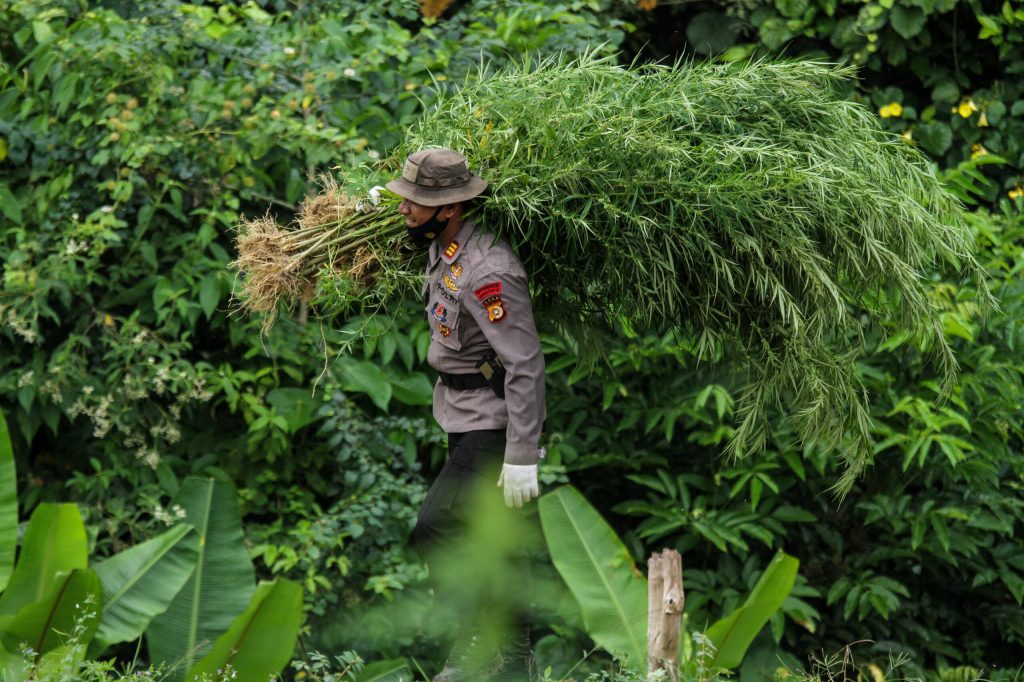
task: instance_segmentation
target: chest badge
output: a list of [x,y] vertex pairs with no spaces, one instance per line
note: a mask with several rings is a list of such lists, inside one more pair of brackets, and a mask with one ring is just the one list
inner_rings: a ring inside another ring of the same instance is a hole
[[447,322],[448,310],[441,302],[435,302],[432,307],[431,312],[432,316],[441,323]]
[[479,288],[474,292],[479,301],[483,304],[487,311],[488,315],[488,321],[491,323],[497,323],[505,319],[507,315],[501,298],[502,286],[500,282],[494,282],[485,285]]
[[454,280],[448,273],[443,273],[442,277],[445,285],[448,289],[454,292],[459,290],[459,289]]
[[438,329],[442,336],[446,337],[450,336],[451,332],[451,328],[443,323],[439,325]]
[[451,273],[453,278],[457,279],[462,276],[463,270],[463,266],[459,263],[453,263],[451,266]]

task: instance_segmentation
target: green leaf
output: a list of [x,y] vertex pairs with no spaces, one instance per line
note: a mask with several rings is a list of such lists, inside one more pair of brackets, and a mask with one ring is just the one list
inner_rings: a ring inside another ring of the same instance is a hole
[[356,682],[410,682],[412,676],[409,670],[408,666],[404,660],[390,660],[386,661],[379,661],[366,665],[357,678]]
[[145,632],[151,661],[155,663],[181,664],[173,675],[173,679],[180,680],[196,659],[206,654],[214,640],[226,631],[233,621],[246,607],[254,591],[254,569],[246,551],[235,489],[230,483],[190,476],[184,483],[175,501],[187,511],[185,521],[194,527],[198,535],[199,552],[195,571],[164,613],[154,618]]
[[218,279],[215,275],[209,275],[201,282],[199,293],[199,298],[200,306],[208,320],[212,317],[220,300],[220,287]]
[[781,15],[788,18],[798,18],[803,16],[809,5],[809,0],[775,0],[775,6]]
[[952,132],[950,128],[947,124],[938,122],[920,124],[914,130],[914,138],[925,150],[937,156],[943,155],[950,147],[952,143]]
[[28,679],[31,666],[31,662],[19,654],[9,652],[0,645],[0,679],[4,682],[22,682]]
[[87,568],[88,552],[86,533],[77,505],[44,503],[39,505],[33,513],[26,531],[16,566],[0,602],[0,615],[10,615],[43,598],[48,592],[58,573]]
[[924,27],[926,22],[926,16],[924,12],[921,8],[903,4],[897,4],[892,8],[889,19],[894,30],[901,36],[906,39],[911,38],[919,34]]
[[[20,203],[15,197],[6,184],[0,182],[0,211],[10,220],[14,223],[20,225],[22,222],[22,215]],[[6,143],[4,146],[6,152]]]
[[265,680],[278,674],[291,659],[302,618],[302,590],[298,584],[289,580],[279,579],[272,582],[263,582],[257,588],[246,610],[234,620],[223,635],[216,641],[205,658],[196,664],[187,676],[188,680],[203,679],[204,674],[214,678],[219,670],[226,670],[229,665],[240,680]]
[[[57,574],[41,598],[26,605],[15,614],[0,617],[0,638],[5,649],[9,651],[17,651],[24,646],[29,647],[39,655],[63,645],[76,626],[76,620],[85,626],[78,639],[83,645],[89,642],[96,630],[98,623],[97,612],[100,607],[100,584],[95,572],[89,569],[76,569],[69,572]],[[87,609],[92,609],[92,616],[88,615]]]
[[[696,53],[707,55],[716,55],[731,47],[734,43],[739,32],[739,24],[735,19],[717,11],[706,11],[697,14],[689,23],[686,30],[687,41]],[[792,0],[798,2],[807,0]]]
[[344,354],[336,361],[342,373],[342,386],[346,390],[364,393],[382,410],[387,410],[393,391],[390,380],[374,362],[356,359]]
[[0,411],[0,592],[7,585],[13,570],[17,540],[18,511],[17,506],[17,481],[13,450],[8,427],[2,411]]
[[[941,80],[933,89],[931,95],[933,100],[940,102],[945,102],[949,103],[956,102],[960,96],[960,90],[958,85],[954,79],[947,76]],[[923,114],[922,120],[928,120]]]
[[59,79],[54,91],[53,99],[56,106],[56,112],[59,117],[64,116],[68,106],[75,96],[76,87],[80,79],[80,74],[75,72],[70,72]]
[[414,373],[407,376],[390,378],[393,399],[403,404],[410,405],[432,405],[434,386],[423,373]]
[[97,565],[95,569],[102,586],[103,608],[93,650],[96,654],[110,644],[133,640],[140,637],[153,618],[165,611],[193,573],[199,556],[198,536],[190,526],[182,524],[174,527],[165,533],[124,551]]
[[316,420],[316,412],[321,403],[313,398],[309,389],[284,387],[272,390],[267,395],[266,402],[275,408],[276,413],[284,418],[288,425],[288,430],[293,433],[306,426]]
[[33,34],[36,42],[42,45],[49,43],[54,39],[55,33],[46,21],[33,21],[32,24]]
[[781,606],[791,591],[795,582],[799,561],[780,551],[769,565],[742,606],[710,627],[706,634],[717,648],[709,666],[713,668],[735,669],[740,665],[748,647],[761,629]]
[[622,657],[625,664],[638,670],[646,665],[647,580],[637,569],[626,547],[603,518],[574,487],[564,486],[539,498],[539,509],[543,532],[554,565],[579,604],[587,632],[598,645]]

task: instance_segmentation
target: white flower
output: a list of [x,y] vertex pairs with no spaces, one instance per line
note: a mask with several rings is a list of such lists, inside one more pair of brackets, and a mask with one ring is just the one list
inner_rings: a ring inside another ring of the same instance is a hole
[[104,213],[110,213],[114,211],[114,207],[109,205],[105,205],[100,208],[100,210]]
[[346,77],[350,78],[354,78],[357,74],[357,73],[354,68],[349,67],[349,68],[344,69],[343,73]]
[[375,161],[380,159],[380,154],[378,151],[374,150],[369,150],[368,153],[369,158]]
[[290,46],[288,46],[283,48],[283,51],[285,55],[292,56],[296,54],[296,49]]
[[18,386],[20,388],[31,384],[34,378],[34,371],[30,370],[19,377]]

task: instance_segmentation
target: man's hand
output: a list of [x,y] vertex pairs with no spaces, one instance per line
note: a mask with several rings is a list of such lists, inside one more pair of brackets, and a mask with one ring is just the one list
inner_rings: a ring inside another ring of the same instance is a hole
[[538,465],[517,465],[505,463],[497,485],[503,488],[505,502],[508,507],[521,507],[527,502],[534,498],[539,497],[538,472]]

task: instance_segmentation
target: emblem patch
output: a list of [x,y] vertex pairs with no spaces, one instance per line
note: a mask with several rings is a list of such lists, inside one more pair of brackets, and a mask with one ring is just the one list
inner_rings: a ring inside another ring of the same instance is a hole
[[492,323],[496,323],[505,319],[506,315],[501,297],[502,290],[502,286],[500,282],[494,282],[485,285],[474,291],[475,295],[478,299],[485,307],[488,313],[488,321]]
[[447,322],[448,311],[446,307],[439,302],[435,302],[431,310],[432,316],[440,322],[443,323]]
[[456,240],[452,240],[445,249],[444,254],[445,258],[449,260],[453,259],[460,247],[460,245]]
[[443,273],[442,277],[445,285],[448,289],[454,292],[459,290],[455,282],[447,273]]
[[441,282],[438,282],[436,286],[442,297],[451,303],[456,303],[458,299],[453,295],[443,286]]
[[444,337],[448,337],[451,333],[451,329],[447,325],[443,323],[439,325],[439,331]]
[[453,277],[457,279],[462,276],[463,270],[463,266],[459,263],[453,263],[451,266],[451,273]]

